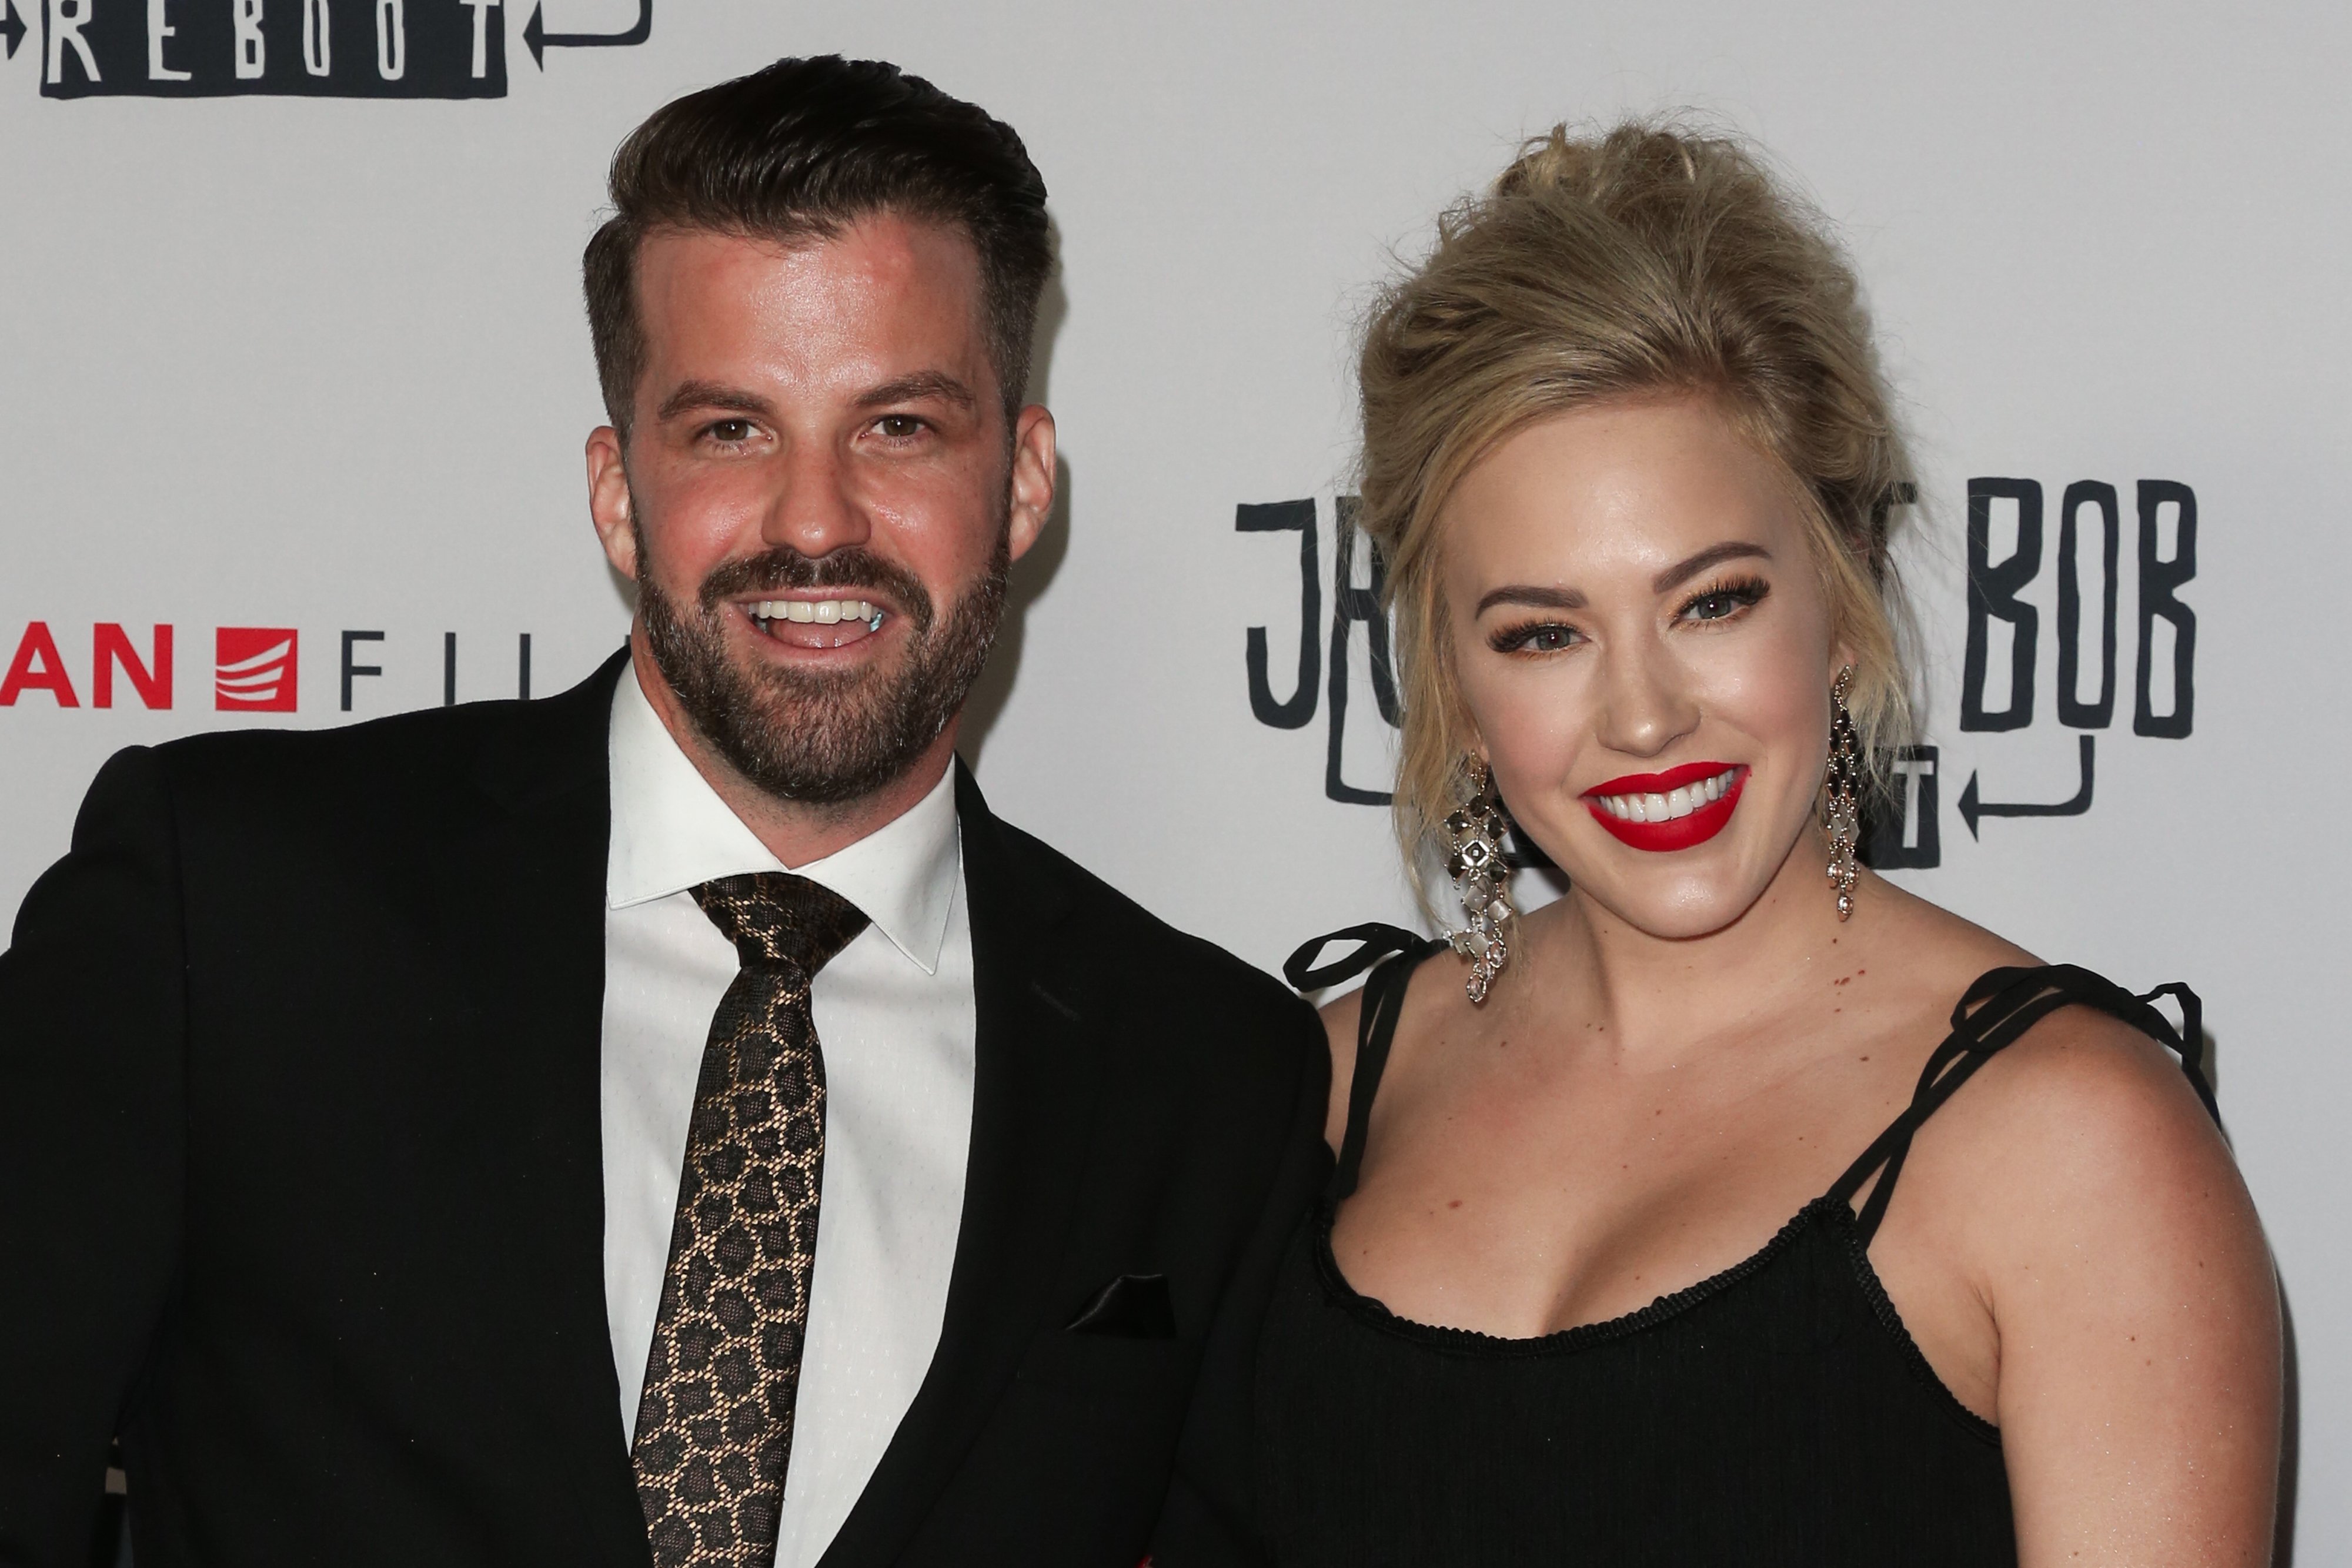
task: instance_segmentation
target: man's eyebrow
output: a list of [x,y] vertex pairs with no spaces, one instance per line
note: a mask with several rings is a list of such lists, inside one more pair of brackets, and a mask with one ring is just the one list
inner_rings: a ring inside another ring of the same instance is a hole
[[1727,541],[1702,550],[1657,574],[1653,580],[1654,593],[1665,593],[1714,567],[1728,560],[1751,558],[1770,559],[1770,552],[1759,545],[1746,541]]
[[1480,600],[1476,607],[1476,614],[1482,615],[1491,608],[1509,604],[1569,611],[1580,610],[1587,605],[1586,597],[1577,590],[1534,585],[1507,585],[1490,591]]
[[688,381],[675,389],[656,412],[656,420],[667,421],[691,410],[730,410],[765,416],[772,411],[767,401],[757,393],[706,381]]
[[863,392],[857,399],[857,407],[870,409],[892,404],[937,400],[968,410],[977,405],[977,399],[963,382],[942,371],[928,371],[915,372],[889,381]]

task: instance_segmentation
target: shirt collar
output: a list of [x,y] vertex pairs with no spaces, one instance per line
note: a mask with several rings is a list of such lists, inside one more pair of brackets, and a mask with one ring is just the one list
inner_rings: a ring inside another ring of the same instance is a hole
[[787,869],[711,789],[659,718],[638,684],[633,664],[624,670],[614,695],[609,745],[612,821],[607,881],[608,908],[620,909],[666,897],[722,876],[783,869],[823,884],[855,904],[908,958],[929,975],[937,971],[961,865],[952,768],[914,806],[876,831],[824,859]]

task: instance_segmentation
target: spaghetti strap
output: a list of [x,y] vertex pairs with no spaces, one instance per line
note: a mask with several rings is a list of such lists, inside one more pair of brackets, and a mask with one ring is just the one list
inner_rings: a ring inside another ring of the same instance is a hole
[[[2033,967],[2011,967],[1990,969],[1969,987],[1953,1010],[1951,1031],[1928,1058],[1910,1104],[1864,1152],[1832,1186],[1829,1196],[1849,1205],[1864,1182],[1884,1168],[1856,1219],[1862,1243],[1868,1247],[1885,1213],[1917,1129],[1993,1054],[2015,1041],[2049,1014],[2072,1004],[2093,1007],[2142,1031],[2179,1056],[2183,1072],[2218,1127],[2219,1109],[2203,1070],[2201,1003],[2195,992],[2177,981],[2136,997],[2093,972],[2070,965]],[[2183,1022],[2178,1030],[2151,1004],[2168,994],[2180,1006]]]
[[[1332,986],[1369,968],[1372,971],[1363,988],[1346,1129],[1328,1195],[1334,1203],[1350,1195],[1357,1185],[1370,1110],[1392,1041],[1410,976],[1424,958],[1446,947],[1447,943],[1380,923],[1367,923],[1315,939],[1297,949],[1284,965],[1284,974],[1294,987],[1303,990]],[[1329,943],[1349,940],[1360,942],[1355,953],[1317,968],[1311,962]]]

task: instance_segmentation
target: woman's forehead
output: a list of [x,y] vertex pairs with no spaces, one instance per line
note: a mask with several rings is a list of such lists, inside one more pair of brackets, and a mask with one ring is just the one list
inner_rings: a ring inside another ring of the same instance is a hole
[[1786,475],[1706,399],[1686,398],[1597,405],[1549,416],[1516,431],[1474,465],[1450,496],[1442,517],[1449,559],[1474,572],[1528,570],[1650,578],[1703,551],[1731,542],[1755,543],[1776,556],[1793,541],[1801,524]]

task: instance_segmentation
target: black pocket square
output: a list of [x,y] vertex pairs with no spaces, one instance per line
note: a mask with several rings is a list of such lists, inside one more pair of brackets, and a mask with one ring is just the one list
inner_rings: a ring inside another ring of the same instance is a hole
[[1139,1339],[1174,1339],[1177,1334],[1167,1277],[1161,1274],[1126,1274],[1116,1278],[1099,1291],[1086,1308],[1066,1325],[1067,1332]]

